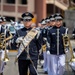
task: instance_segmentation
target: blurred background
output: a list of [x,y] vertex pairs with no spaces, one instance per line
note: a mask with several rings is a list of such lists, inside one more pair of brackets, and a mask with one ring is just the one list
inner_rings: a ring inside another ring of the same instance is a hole
[[[72,33],[75,28],[75,0],[0,0],[0,15],[5,17],[8,23],[9,22],[11,21],[10,20],[14,21],[12,22],[15,26],[15,27],[17,30],[23,27],[23,24],[20,23],[21,15],[22,13],[27,12],[31,12],[34,16],[33,20],[32,18],[33,23],[37,25],[38,23],[39,22],[43,19],[50,16],[51,15],[57,13],[61,13],[63,15],[64,19],[63,22],[64,20],[64,26],[68,27],[69,29],[69,34],[71,38],[72,34]],[[6,25],[10,27],[9,28],[11,32],[14,36],[15,32],[14,28],[11,26],[11,25],[10,23],[8,24]]]
[[27,11],[33,13],[35,17],[36,20],[37,18],[37,21],[35,20],[32,21],[37,22],[44,18],[46,18],[46,17],[51,15],[52,14],[59,12],[60,13],[64,16],[65,11],[69,9],[69,7],[74,6],[75,6],[75,0],[0,0],[0,14],[1,16],[5,16],[7,19],[7,21],[10,21],[11,18],[13,21],[16,21],[21,18],[21,15],[22,13]]

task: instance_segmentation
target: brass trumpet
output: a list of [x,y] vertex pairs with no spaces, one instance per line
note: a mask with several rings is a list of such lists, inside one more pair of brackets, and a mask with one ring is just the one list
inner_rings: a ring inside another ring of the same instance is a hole
[[5,48],[4,51],[5,49],[5,55],[3,60],[6,62],[9,61],[8,55],[7,54],[6,45],[6,41],[10,40],[12,38],[12,34],[9,32],[10,35],[7,39],[6,36],[4,41],[3,41],[5,45],[4,44]]
[[63,36],[63,41],[65,53],[67,53],[67,50],[71,51],[70,52],[71,57],[70,62],[72,62],[70,63],[75,62],[75,59],[72,48],[69,36],[67,34],[68,29],[66,29],[66,32]]
[[67,53],[67,50],[70,50],[71,57],[70,62],[75,62],[75,57],[74,57],[72,48],[69,36],[66,34],[64,35],[63,36],[63,41],[65,53]]
[[4,33],[1,33],[0,36],[0,49],[6,50],[5,51],[5,53],[3,61],[7,62],[9,59],[7,55],[6,48],[6,40],[5,42],[6,38],[6,37]]
[[1,33],[0,36],[0,49],[2,49],[6,52],[5,53],[3,61],[8,62],[6,61],[10,61],[9,60],[7,53],[6,46],[7,48],[6,43],[6,41],[10,40],[12,37],[12,35],[9,31],[9,35],[10,35],[7,39],[5,33]]
[[65,53],[69,52],[68,51],[69,45],[69,38],[67,34],[66,34],[64,35],[63,36],[63,42]]
[[[68,72],[69,70],[69,66],[71,67],[72,69],[72,63],[74,63],[75,61],[75,57],[74,57],[72,48],[69,36],[66,34],[63,35],[63,40],[64,50],[66,55],[66,59],[67,67],[66,65]],[[68,53],[66,52],[70,52],[70,56],[71,55],[69,60],[67,55]],[[69,65],[68,67],[68,63]],[[67,74],[69,75],[69,73]]]

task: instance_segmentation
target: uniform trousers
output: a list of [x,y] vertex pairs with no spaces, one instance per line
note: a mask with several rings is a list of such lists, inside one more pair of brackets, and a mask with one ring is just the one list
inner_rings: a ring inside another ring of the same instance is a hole
[[63,75],[65,70],[65,54],[59,55],[55,55],[51,54],[50,57],[51,55],[51,64],[52,70],[51,68],[52,74],[53,75]]
[[[27,71],[28,73],[28,69],[29,67],[30,75],[37,75],[37,74],[30,60],[18,60],[19,73],[19,75],[27,75],[28,74]],[[37,60],[32,60],[35,67],[37,70]]]
[[47,52],[45,51],[43,51],[44,60],[43,69],[45,71],[49,70],[47,68]]
[[52,69],[51,62],[51,58],[50,54],[47,54],[47,65],[48,71],[48,75],[52,75],[52,74],[51,67]]
[[4,50],[0,50],[0,73],[3,73],[4,68],[5,64],[5,62],[3,61],[5,53],[5,51]]

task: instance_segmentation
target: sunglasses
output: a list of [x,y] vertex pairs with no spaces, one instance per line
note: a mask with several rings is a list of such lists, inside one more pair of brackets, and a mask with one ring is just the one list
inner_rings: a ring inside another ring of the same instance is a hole
[[31,21],[33,19],[26,19],[23,21]]

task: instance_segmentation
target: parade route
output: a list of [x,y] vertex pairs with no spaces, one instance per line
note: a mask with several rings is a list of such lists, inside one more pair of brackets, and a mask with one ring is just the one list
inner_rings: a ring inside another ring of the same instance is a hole
[[[16,63],[15,65],[14,63],[16,55],[17,52],[15,51],[9,51],[8,55],[9,59],[9,61],[8,61],[6,66],[5,67],[4,71],[4,75],[19,75],[18,72],[18,64]],[[39,75],[47,75],[45,74],[44,73],[44,72],[40,65],[38,65],[38,71]],[[67,68],[64,75],[74,75],[74,74],[71,69],[70,67],[68,72]],[[72,42],[72,46],[74,49],[75,43],[72,39],[71,44]]]

